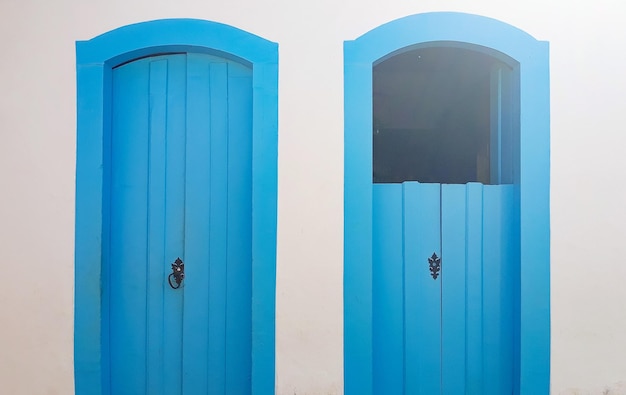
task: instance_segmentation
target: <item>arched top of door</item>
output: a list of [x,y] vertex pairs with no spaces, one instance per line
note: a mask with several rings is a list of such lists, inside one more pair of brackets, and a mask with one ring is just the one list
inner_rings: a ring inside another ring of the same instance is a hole
[[258,63],[275,63],[277,58],[278,44],[272,42],[240,29],[224,24],[210,21],[195,19],[163,19],[127,25],[110,31],[86,41],[77,41],[76,46],[78,64],[105,64],[110,67],[114,67],[132,60],[161,53],[190,52],[206,53],[230,59],[251,66]]
[[512,59],[520,63],[530,59],[537,46],[547,44],[537,40],[527,33],[513,26],[491,18],[471,14],[452,12],[433,12],[407,16],[381,25],[367,32],[354,40],[345,42],[344,47],[347,60],[358,63],[377,63],[400,52],[416,49],[416,44],[420,47],[437,46],[451,46],[477,50],[499,58],[503,61],[510,64]]

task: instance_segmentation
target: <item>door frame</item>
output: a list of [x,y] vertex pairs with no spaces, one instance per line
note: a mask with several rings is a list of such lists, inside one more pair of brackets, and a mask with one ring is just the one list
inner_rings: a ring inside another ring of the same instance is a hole
[[108,357],[102,329],[102,280],[103,230],[106,226],[103,207],[107,195],[106,154],[111,125],[111,75],[114,67],[139,58],[166,53],[184,52],[212,54],[240,62],[252,68],[252,332],[252,394],[268,394],[274,392],[275,372],[275,297],[277,186],[278,97],[278,44],[228,25],[196,19],[165,19],[129,25],[107,32],[90,40],[76,42],[77,94],[77,149],[76,172],[74,357],[76,394],[108,395],[107,373]]
[[374,64],[400,52],[426,46],[453,46],[482,51],[494,56],[505,55],[501,60],[514,59],[519,67],[519,128],[520,132],[518,174],[514,182],[519,200],[520,214],[519,222],[520,254],[519,282],[516,286],[516,334],[516,371],[515,385],[518,394],[549,394],[550,352],[550,309],[549,156],[549,45],[510,25],[484,16],[450,12],[435,12],[409,16],[386,23],[353,40],[344,42],[344,313],[344,382],[346,395],[371,395],[373,391],[372,350],[372,140],[372,69]]

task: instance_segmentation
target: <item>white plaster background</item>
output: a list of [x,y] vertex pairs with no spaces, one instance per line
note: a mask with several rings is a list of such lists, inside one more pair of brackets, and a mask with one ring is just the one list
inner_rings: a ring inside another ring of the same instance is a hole
[[626,220],[626,50],[626,6],[616,0],[579,1],[410,0],[315,0],[209,0],[0,0],[0,262],[0,391],[7,394],[46,395],[73,393],[73,272],[75,136],[75,70],[74,43],[123,25],[160,18],[188,17],[212,20],[234,25],[280,44],[279,133],[279,191],[276,360],[277,394],[342,394],[343,99],[342,41],[352,39],[385,22],[411,14],[430,11],[461,11],[493,17],[521,28],[537,38],[551,42],[552,212],[552,394],[626,394],[626,247],[624,227]]

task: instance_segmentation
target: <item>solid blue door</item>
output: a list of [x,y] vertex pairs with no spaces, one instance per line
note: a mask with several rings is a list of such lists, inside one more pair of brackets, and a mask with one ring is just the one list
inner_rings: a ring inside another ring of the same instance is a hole
[[[250,394],[251,367],[251,260],[252,102],[251,69],[238,63],[205,54],[172,54],[139,59],[113,69],[112,111],[108,187],[106,208],[110,220],[105,262],[104,311],[108,311],[108,336],[104,336],[109,358],[108,370],[110,393],[136,395]],[[185,276],[178,290],[169,286],[168,277],[177,257],[184,262]]]
[[373,194],[373,279],[374,394],[494,394],[511,394],[513,389],[513,333],[515,246],[512,242],[514,197],[512,185],[486,185],[471,183],[463,185],[406,182],[402,184],[375,184]]

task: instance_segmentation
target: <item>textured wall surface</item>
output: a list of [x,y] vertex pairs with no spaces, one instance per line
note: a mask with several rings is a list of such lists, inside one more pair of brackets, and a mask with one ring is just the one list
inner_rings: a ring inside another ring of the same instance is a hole
[[626,53],[622,50],[626,35],[623,25],[626,10],[619,1],[604,0],[588,3],[477,0],[470,3],[461,0],[385,1],[358,0],[297,2],[286,0],[236,0],[225,2],[193,0],[60,0],[53,2],[30,0],[2,0],[0,4],[2,48],[0,67],[0,234],[3,274],[0,289],[0,379],[5,393],[34,395],[71,394],[73,390],[73,276],[75,136],[75,43],[125,24],[161,18],[188,17],[220,21],[254,33],[280,44],[279,129],[279,190],[276,360],[277,394],[342,394],[343,96],[342,41],[355,38],[378,25],[406,15],[431,11],[456,11],[474,13],[499,19],[551,43],[552,229],[552,394],[626,394],[624,360],[626,352],[625,276],[626,243],[621,242],[626,220],[626,183],[623,124],[626,101]]

